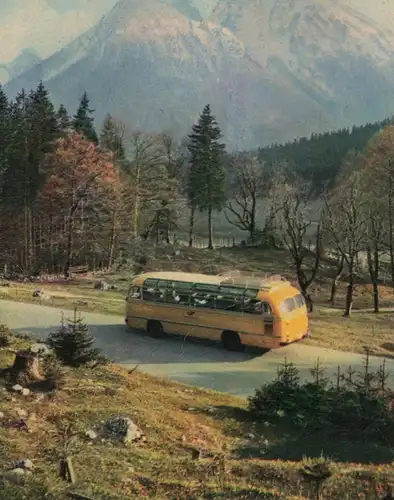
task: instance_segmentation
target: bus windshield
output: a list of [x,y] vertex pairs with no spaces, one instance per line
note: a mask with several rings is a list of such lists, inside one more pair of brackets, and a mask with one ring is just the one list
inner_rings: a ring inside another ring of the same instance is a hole
[[280,306],[280,312],[285,314],[293,311],[302,307],[306,304],[305,300],[302,294],[300,293],[292,297],[288,298],[283,301]]

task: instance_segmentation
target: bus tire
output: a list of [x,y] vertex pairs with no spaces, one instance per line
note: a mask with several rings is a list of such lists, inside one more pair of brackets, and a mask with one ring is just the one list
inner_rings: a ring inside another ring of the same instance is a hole
[[221,340],[222,344],[224,348],[230,351],[241,351],[243,347],[241,341],[241,340],[237,332],[231,331],[225,331],[222,333]]
[[161,322],[154,320],[149,320],[147,323],[147,330],[148,334],[156,337],[161,336],[164,332],[163,326],[162,326]]

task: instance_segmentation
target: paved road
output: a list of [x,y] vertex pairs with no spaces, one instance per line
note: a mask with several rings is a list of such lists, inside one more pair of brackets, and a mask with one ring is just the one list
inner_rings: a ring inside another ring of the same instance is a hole
[[[308,346],[299,343],[264,354],[257,352],[230,353],[216,345],[209,345],[189,340],[185,341],[175,338],[154,339],[140,333],[127,330],[123,323],[123,318],[90,313],[83,313],[85,320],[90,326],[99,347],[113,360],[120,364],[132,367],[139,363],[139,370],[158,376],[162,376],[189,384],[210,388],[244,397],[252,394],[257,387],[275,377],[277,368],[283,361],[285,357],[296,364],[302,377],[307,377],[318,357],[323,366],[327,368],[327,374],[335,373],[339,364],[345,369],[350,365],[359,369],[362,365],[362,356],[355,354]],[[59,327],[61,311],[54,308],[14,302],[0,301],[0,324],[5,324],[18,333],[28,333],[40,338]],[[390,372],[390,384],[394,385],[394,360],[386,360],[387,367]],[[377,368],[382,364],[382,358],[372,358],[371,363],[372,367]]]

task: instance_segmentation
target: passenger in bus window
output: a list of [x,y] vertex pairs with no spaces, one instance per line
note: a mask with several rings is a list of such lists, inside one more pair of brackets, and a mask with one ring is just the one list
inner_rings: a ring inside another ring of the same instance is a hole
[[141,290],[138,286],[138,288],[134,288],[132,291],[131,297],[134,298],[141,298]]
[[260,301],[256,302],[255,302],[253,306],[253,312],[256,314],[261,314],[263,311],[263,303]]
[[195,292],[192,294],[192,298],[195,305],[201,306],[205,306],[207,303],[207,302],[206,298],[200,298],[197,296],[201,295],[197,292]]
[[179,304],[181,300],[180,297],[175,289],[175,284],[172,284],[172,294],[171,292],[172,297],[175,302],[175,303]]

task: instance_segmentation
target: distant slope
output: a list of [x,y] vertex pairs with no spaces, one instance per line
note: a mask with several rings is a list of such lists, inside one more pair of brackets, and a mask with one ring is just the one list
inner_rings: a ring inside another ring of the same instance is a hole
[[311,182],[316,193],[321,192],[327,183],[332,182],[339,172],[343,161],[347,153],[351,150],[361,153],[371,138],[383,128],[393,122],[392,118],[380,122],[372,123],[357,127],[318,134],[314,134],[310,137],[297,140],[284,144],[276,144],[258,150],[258,156],[270,167],[274,168],[278,164],[287,165],[290,171],[299,175],[305,180]]

